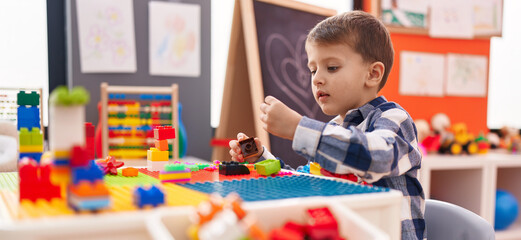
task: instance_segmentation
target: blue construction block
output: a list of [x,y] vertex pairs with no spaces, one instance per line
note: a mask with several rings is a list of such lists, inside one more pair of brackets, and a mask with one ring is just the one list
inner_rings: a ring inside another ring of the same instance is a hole
[[137,187],[135,191],[134,192],[134,204],[138,206],[139,208],[143,208],[146,205],[151,205],[155,207],[161,204],[164,204],[165,198],[164,193],[158,188],[154,185],[149,189],[148,190],[142,187]]
[[233,192],[237,192],[244,201],[258,201],[305,197],[320,196],[333,196],[382,192],[388,192],[389,188],[374,187],[361,185],[330,179],[326,179],[305,175],[293,175],[281,177],[269,177],[265,178],[236,180],[219,182],[187,183],[182,186],[198,191],[206,193],[217,193],[224,197]]
[[89,162],[88,166],[84,167],[78,167],[72,168],[72,171],[71,175],[73,184],[78,184],[81,180],[86,180],[90,182],[94,182],[97,180],[103,180],[104,175],[102,170],[100,168],[95,162],[94,160],[93,160]]
[[37,152],[35,153],[20,153],[19,155],[19,159],[23,159],[23,157],[28,157],[35,160],[38,163],[40,163],[41,158],[42,154],[41,152]]
[[56,166],[69,166],[70,164],[70,159],[66,158],[64,159],[55,159],[53,160],[53,164]]
[[34,127],[40,128],[40,115],[39,108],[35,106],[28,107],[24,106],[19,106],[17,112],[17,119],[18,123],[17,125],[17,129],[20,130],[20,128],[24,127],[28,129],[32,129]]
[[102,198],[100,199],[85,199],[75,200],[78,202],[74,203],[69,203],[69,206],[75,210],[79,211],[82,210],[94,211],[108,208],[110,205],[110,199],[106,198]]

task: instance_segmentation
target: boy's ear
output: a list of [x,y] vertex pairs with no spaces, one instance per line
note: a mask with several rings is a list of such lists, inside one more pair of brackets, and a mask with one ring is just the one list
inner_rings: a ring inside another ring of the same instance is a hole
[[385,68],[384,64],[381,62],[377,61],[369,65],[369,75],[367,80],[366,81],[366,86],[371,87],[378,87],[382,79],[384,74]]

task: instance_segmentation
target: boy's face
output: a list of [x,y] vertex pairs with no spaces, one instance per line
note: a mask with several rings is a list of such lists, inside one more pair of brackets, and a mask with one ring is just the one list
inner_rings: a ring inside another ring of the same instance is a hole
[[371,93],[365,87],[365,81],[369,76],[369,64],[364,62],[361,55],[357,53],[349,46],[345,44],[331,44],[325,45],[312,42],[307,42],[306,47],[308,58],[308,66],[311,73],[312,89],[315,99],[325,114],[330,115],[339,115],[344,116],[349,110],[357,108],[361,106],[374,98],[376,96],[367,96]]

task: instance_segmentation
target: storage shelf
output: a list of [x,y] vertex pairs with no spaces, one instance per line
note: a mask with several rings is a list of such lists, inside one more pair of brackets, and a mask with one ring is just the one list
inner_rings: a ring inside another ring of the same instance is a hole
[[[521,155],[511,154],[500,152],[492,152],[484,155],[460,155],[456,156],[450,155],[430,155],[424,156],[420,173],[420,180],[424,189],[426,198],[435,199],[452,203],[465,208],[481,216],[493,225],[494,223],[495,199],[496,189],[503,189],[509,191],[521,202]],[[496,239],[521,239],[521,217],[518,216],[517,221],[505,230],[496,232]]]

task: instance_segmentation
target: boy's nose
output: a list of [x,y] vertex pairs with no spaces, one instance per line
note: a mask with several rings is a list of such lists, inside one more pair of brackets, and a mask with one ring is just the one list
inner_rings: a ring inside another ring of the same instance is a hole
[[324,80],[325,80],[322,75],[323,74],[321,74],[317,71],[313,77],[312,78],[312,84],[315,85],[322,85],[324,84]]

